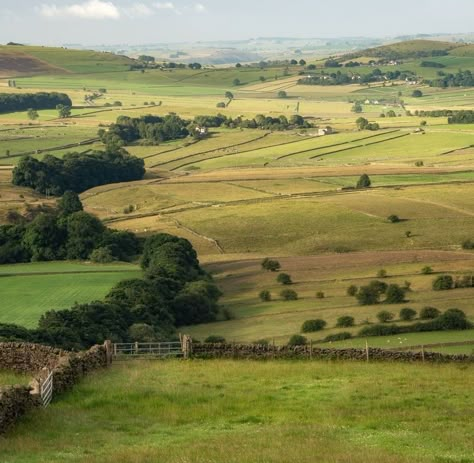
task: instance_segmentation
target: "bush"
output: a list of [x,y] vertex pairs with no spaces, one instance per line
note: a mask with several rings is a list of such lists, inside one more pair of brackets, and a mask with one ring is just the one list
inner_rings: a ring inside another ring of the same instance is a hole
[[474,248],[474,241],[470,239],[468,239],[462,243],[462,248],[466,250],[473,250]]
[[291,276],[285,273],[280,273],[277,278],[277,282],[283,285],[291,285],[292,283]]
[[363,328],[359,331],[358,335],[362,337],[367,336],[385,336],[399,334],[401,329],[396,325],[392,324],[393,325],[383,325],[377,324],[375,325],[367,326]]
[[326,321],[320,319],[317,319],[313,320],[308,320],[303,323],[301,330],[303,333],[307,333],[319,331],[323,330],[326,326],[327,325]]
[[91,261],[97,263],[110,263],[116,260],[112,253],[110,248],[108,247],[101,247],[96,249],[91,253],[90,258]]
[[384,269],[380,269],[377,273],[377,277],[380,278],[386,278],[387,276],[387,271]]
[[390,312],[386,311],[381,311],[377,313],[377,319],[382,323],[386,323],[394,319],[394,314]]
[[448,275],[441,275],[434,280],[432,284],[432,287],[434,291],[438,291],[449,290],[453,289],[454,285],[454,281],[452,276]]
[[396,284],[392,284],[387,287],[386,293],[386,298],[384,302],[384,303],[389,304],[396,304],[404,302],[405,298],[405,293],[406,291],[398,285]]
[[280,263],[278,261],[269,259],[270,258],[266,258],[262,261],[261,266],[264,270],[274,272],[278,271],[281,267]]
[[412,93],[412,97],[417,98],[419,98],[423,96],[423,94],[421,90],[414,90]]
[[224,102],[221,102],[217,103],[216,107],[219,108],[224,108],[226,107],[226,103]]
[[433,271],[432,267],[428,266],[426,266],[421,269],[421,273],[425,275],[428,275],[433,273]]
[[401,320],[406,321],[411,321],[416,317],[417,313],[414,309],[408,308],[403,308],[402,310],[401,308],[399,315]]
[[431,307],[424,307],[420,312],[420,319],[425,320],[436,319],[441,313],[437,308]]
[[399,223],[400,221],[400,220],[399,216],[395,215],[391,215],[388,217],[388,221],[390,221],[392,223]]
[[342,316],[337,319],[336,327],[350,327],[354,326],[355,322],[354,317],[350,316]]
[[288,346],[303,346],[307,344],[307,338],[301,335],[297,334],[296,334],[292,336],[291,336],[288,343]]
[[358,287],[356,285],[352,285],[348,287],[346,293],[349,296],[354,296],[356,295],[358,291]]
[[217,344],[221,343],[225,343],[226,341],[224,337],[216,335],[210,335],[203,341],[206,343]]
[[456,309],[449,309],[433,321],[434,326],[439,330],[462,330],[469,329],[474,326],[467,320],[466,315],[462,310]]
[[263,290],[259,293],[259,297],[261,301],[266,302],[271,301],[271,295],[270,291],[266,290]]
[[297,295],[296,291],[288,289],[287,289],[280,292],[280,295],[284,300],[289,301],[293,301],[298,299],[298,295]]
[[321,291],[320,291],[316,293],[316,298],[320,299],[324,299],[325,297],[325,293]]
[[369,188],[371,185],[371,181],[368,175],[367,174],[363,174],[359,179],[357,183],[356,188],[360,189],[363,188]]
[[342,333],[338,333],[330,335],[324,338],[324,342],[333,342],[346,340],[352,338],[352,334],[348,332],[340,332]]

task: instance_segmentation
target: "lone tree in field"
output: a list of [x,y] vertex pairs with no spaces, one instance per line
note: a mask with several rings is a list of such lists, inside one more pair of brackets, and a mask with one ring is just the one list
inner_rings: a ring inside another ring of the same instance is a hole
[[58,111],[59,118],[67,118],[71,116],[71,107],[60,104],[61,105],[57,105],[56,108]]
[[422,91],[417,89],[412,92],[412,97],[417,98],[419,98],[423,96],[423,95]]
[[278,261],[267,258],[266,258],[262,261],[261,265],[262,269],[273,272],[280,270],[281,266],[279,262]]
[[382,323],[386,323],[394,319],[394,314],[390,312],[386,311],[379,311],[381,312],[377,313],[377,319]]
[[301,330],[303,333],[307,333],[319,331],[323,330],[326,326],[327,322],[321,319],[315,319],[313,320],[306,320],[303,324]]
[[38,114],[37,110],[30,108],[27,113],[29,119],[33,121],[37,120],[39,118],[39,114]]
[[233,85],[236,86],[237,86],[241,85],[241,81],[237,78],[236,77],[233,81]]
[[285,273],[280,273],[277,278],[277,282],[283,285],[291,285],[292,283],[291,276]]
[[433,281],[432,286],[433,290],[437,291],[450,290],[454,288],[454,281],[452,276],[448,275],[442,275],[438,277]]
[[401,320],[406,321],[411,321],[416,317],[417,313],[414,309],[408,308],[403,308],[402,310],[401,308],[399,315]]
[[226,91],[225,94],[225,98],[230,99],[230,100],[234,99],[234,96],[232,92],[228,91]]
[[270,291],[266,290],[263,290],[259,293],[259,297],[262,302],[266,302],[271,301],[271,295]]
[[351,111],[355,113],[362,113],[363,111],[363,107],[361,103],[359,102],[357,102],[352,106]]
[[280,296],[286,301],[294,301],[298,299],[298,295],[296,291],[290,289],[286,289],[280,292]]
[[287,98],[287,92],[283,90],[282,90],[278,92],[278,98]]
[[369,188],[371,185],[371,181],[368,175],[367,174],[363,174],[359,179],[357,183],[356,188],[360,189],[365,188]]

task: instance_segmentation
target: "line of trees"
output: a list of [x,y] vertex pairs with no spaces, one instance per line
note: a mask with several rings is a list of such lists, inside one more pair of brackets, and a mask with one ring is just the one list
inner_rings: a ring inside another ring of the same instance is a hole
[[96,186],[113,183],[137,180],[142,179],[145,173],[144,161],[131,155],[123,149],[113,148],[104,151],[97,151],[90,153],[68,153],[61,159],[48,154],[41,160],[29,156],[23,157],[13,171],[12,184],[32,188],[40,193],[58,196],[69,190],[79,193]]
[[361,83],[361,84],[377,82],[382,82],[390,80],[397,80],[415,77],[415,73],[407,70],[403,71],[398,70],[390,71],[382,71],[377,68],[366,74],[344,73],[339,70],[333,73],[329,73],[321,72],[321,74],[308,76],[298,80],[298,84],[305,85],[320,85],[324,86],[333,85],[344,85],[356,83]]
[[0,93],[0,112],[4,113],[21,111],[25,111],[31,108],[36,110],[51,109],[56,109],[57,105],[62,105],[66,107],[72,107],[72,102],[68,95],[61,93],[53,92],[49,93],[45,92],[41,92],[37,93],[26,93],[20,94]]
[[474,74],[469,70],[461,70],[454,74],[450,73],[446,74],[445,72],[441,71],[437,72],[439,77],[436,79],[426,81],[432,87],[439,87],[443,88],[452,87],[474,87]]
[[98,134],[102,141],[109,147],[115,149],[135,142],[141,139],[143,144],[156,145],[165,141],[179,139],[187,137],[190,133],[187,127],[190,123],[174,114],[170,114],[163,117],[151,115],[142,116],[138,118],[133,118],[126,116],[119,116],[116,122],[110,126],[108,130],[100,129]]

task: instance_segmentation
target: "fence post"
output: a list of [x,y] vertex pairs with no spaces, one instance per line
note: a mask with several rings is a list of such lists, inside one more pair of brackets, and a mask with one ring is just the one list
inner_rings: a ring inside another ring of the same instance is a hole
[[425,360],[425,356],[424,345],[421,346],[422,361],[424,364]]
[[366,361],[369,362],[369,349],[368,342],[366,339]]
[[138,346],[138,342],[135,342],[135,354],[138,355],[138,348],[139,350]]
[[110,340],[106,340],[104,343],[104,345],[106,352],[106,362],[107,366],[110,366],[112,362],[112,344]]

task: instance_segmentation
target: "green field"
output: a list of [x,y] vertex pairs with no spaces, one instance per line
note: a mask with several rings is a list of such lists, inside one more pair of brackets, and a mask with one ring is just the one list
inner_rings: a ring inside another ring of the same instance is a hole
[[0,452],[7,463],[77,462],[126,463],[149,461],[184,462],[219,462],[252,463],[256,461],[289,462],[378,462],[400,463],[471,462],[474,449],[471,437],[474,431],[469,391],[474,387],[473,367],[468,366],[298,362],[177,361],[148,363],[142,362],[115,364],[109,371],[95,373],[48,408],[34,411],[0,441]]
[[101,300],[113,286],[121,280],[138,277],[141,273],[136,266],[127,264],[111,264],[103,265],[74,262],[53,262],[49,263],[41,263],[6,265],[0,266],[0,289],[2,296],[2,309],[0,313],[0,323],[13,323],[29,327],[35,327],[41,315],[50,310],[66,309],[77,303],[84,303],[96,300]]

